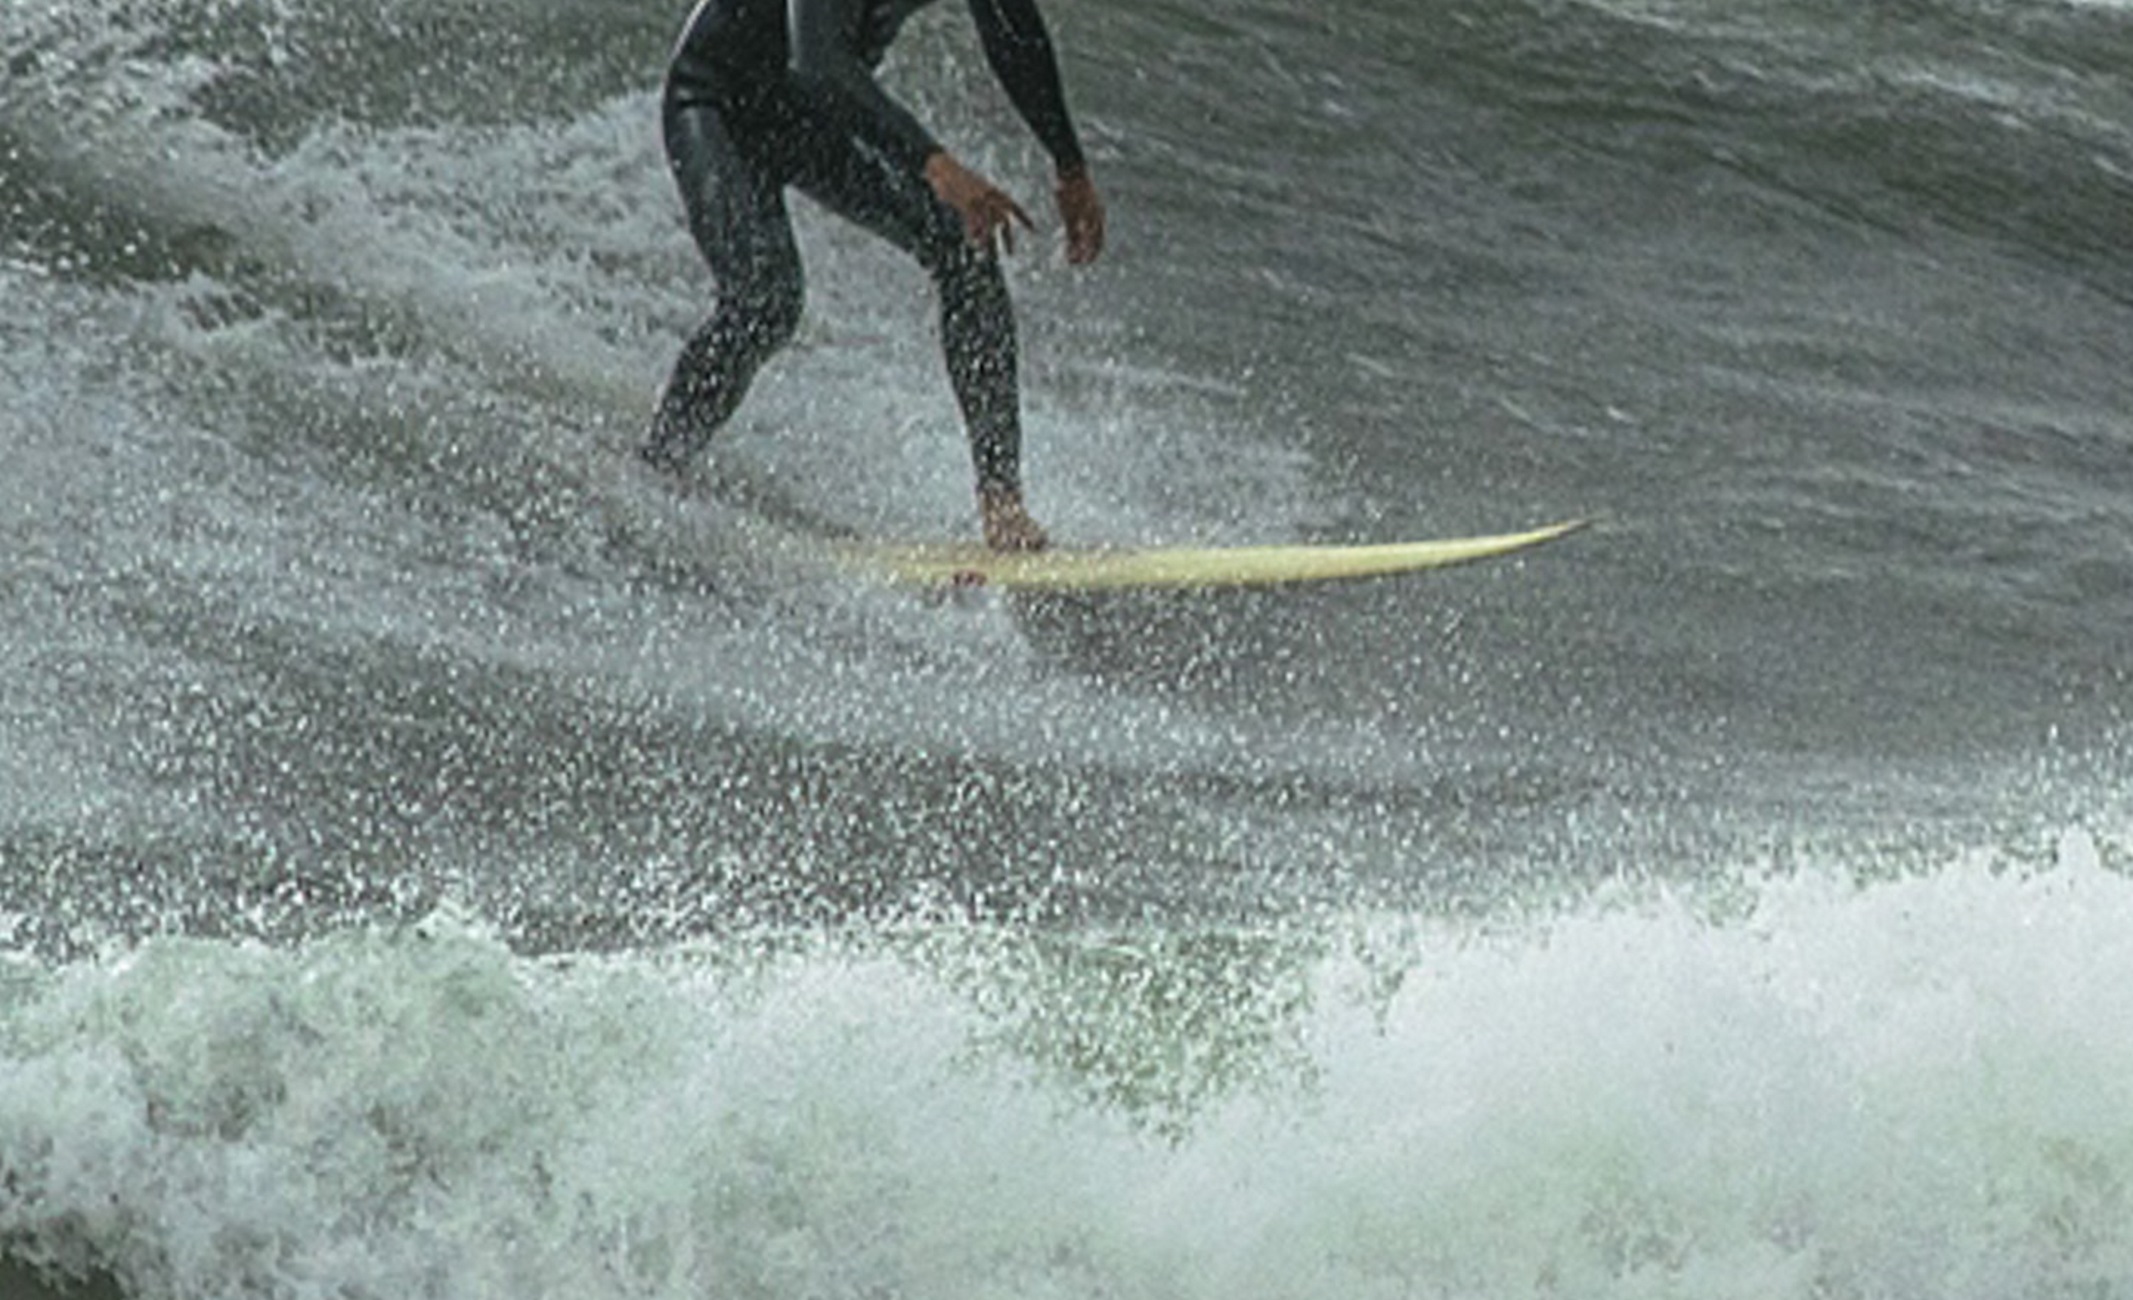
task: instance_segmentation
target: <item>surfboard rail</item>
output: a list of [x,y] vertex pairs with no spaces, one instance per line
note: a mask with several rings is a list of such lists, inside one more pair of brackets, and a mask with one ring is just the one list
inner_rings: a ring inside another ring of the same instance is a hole
[[1304,544],[1219,547],[1058,547],[1028,553],[996,552],[978,543],[846,543],[837,547],[837,557],[848,569],[898,585],[938,587],[990,587],[1044,591],[1257,587],[1362,579],[1451,566],[1513,553],[1551,542],[1586,527],[1590,520],[1573,519],[1519,532],[1470,537],[1385,543],[1314,545]]

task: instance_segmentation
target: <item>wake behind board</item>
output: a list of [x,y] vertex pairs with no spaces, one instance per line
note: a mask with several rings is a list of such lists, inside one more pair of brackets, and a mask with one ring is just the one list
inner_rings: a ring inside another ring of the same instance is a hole
[[1587,525],[1577,519],[1523,532],[1464,538],[1363,545],[1296,545],[1153,548],[1055,548],[1029,553],[996,552],[975,543],[911,544],[850,543],[838,548],[839,559],[851,569],[895,584],[937,587],[989,587],[1049,591],[1255,587],[1359,579],[1444,567],[1514,553],[1558,539]]

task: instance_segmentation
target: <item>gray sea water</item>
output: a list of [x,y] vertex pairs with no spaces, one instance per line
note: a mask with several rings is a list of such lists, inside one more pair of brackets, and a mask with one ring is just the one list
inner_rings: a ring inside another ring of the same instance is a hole
[[[2133,1297],[2133,826],[2127,796],[2133,581],[2133,11],[2115,0],[1049,1],[1046,11],[1113,228],[1102,264],[1070,270],[1045,226],[1016,253],[1033,506],[1058,538],[1086,542],[1371,541],[1599,521],[1528,557],[1409,579],[1273,593],[941,601],[868,586],[789,544],[793,518],[884,538],[971,534],[968,472],[918,270],[802,203],[810,314],[688,492],[640,476],[626,453],[708,292],[657,146],[657,80],[685,6],[531,0],[89,0],[0,7],[0,1293],[160,1297],[1908,1297]],[[917,19],[883,77],[948,142],[1049,218],[1044,161],[992,84],[959,5]]]

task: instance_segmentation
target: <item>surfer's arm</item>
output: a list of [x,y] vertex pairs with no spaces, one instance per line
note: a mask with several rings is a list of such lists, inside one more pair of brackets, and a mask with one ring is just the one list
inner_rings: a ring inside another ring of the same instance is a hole
[[970,7],[985,56],[1014,107],[1049,154],[1062,177],[1084,170],[1086,162],[1066,105],[1053,45],[1033,0],[970,0]]
[[1079,264],[1094,261],[1104,245],[1105,213],[1068,111],[1052,42],[1034,0],[970,0],[971,10],[987,60],[1015,108],[1053,160],[1058,179],[1055,196],[1065,226],[1069,261]]
[[883,91],[857,53],[854,37],[859,21],[861,0],[788,0],[789,69],[794,79],[818,95],[827,110],[842,118],[857,135],[915,171],[922,170],[929,158],[942,149],[914,116]]

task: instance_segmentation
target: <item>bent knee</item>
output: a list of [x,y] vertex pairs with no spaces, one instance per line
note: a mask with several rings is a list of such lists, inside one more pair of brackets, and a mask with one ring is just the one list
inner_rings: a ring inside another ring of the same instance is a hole
[[1005,294],[1006,277],[997,254],[973,243],[959,223],[943,237],[930,240],[919,259],[944,295],[957,300]]
[[785,347],[797,332],[804,305],[804,293],[799,275],[754,276],[721,292],[720,314],[727,317],[755,351],[765,354]]

